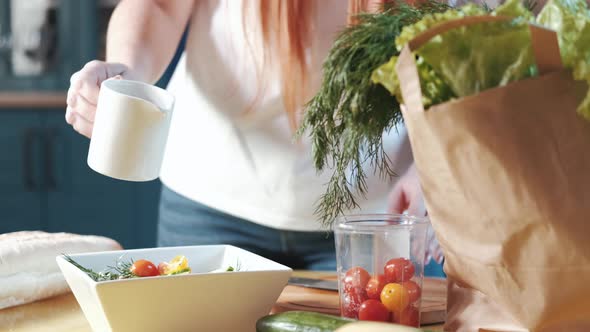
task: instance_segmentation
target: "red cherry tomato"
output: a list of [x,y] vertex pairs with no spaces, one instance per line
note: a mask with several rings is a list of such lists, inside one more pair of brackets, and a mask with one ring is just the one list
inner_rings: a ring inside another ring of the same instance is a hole
[[421,289],[417,283],[411,280],[402,283],[403,286],[407,289],[409,296],[409,303],[413,303],[417,302],[420,298],[421,294]]
[[409,296],[408,292],[405,287],[400,284],[396,283],[387,283],[384,287],[381,293],[380,298],[381,301],[389,311],[394,312],[402,312],[409,304]]
[[395,258],[388,261],[385,266],[384,271],[387,282],[391,283],[396,282],[403,282],[411,279],[414,275],[415,270],[414,266],[410,260],[403,258]]
[[368,298],[373,299],[379,299],[382,290],[385,285],[386,284],[387,284],[385,276],[381,274],[371,278],[368,282],[366,287],[366,291]]
[[389,321],[390,314],[386,307],[379,301],[374,299],[365,300],[361,305],[359,309],[358,318],[360,320],[377,321],[381,321],[385,322]]
[[409,306],[404,310],[400,313],[394,313],[392,322],[400,324],[413,327],[419,327],[420,324],[419,319],[419,313],[417,308],[413,306]]
[[360,267],[353,267],[346,272],[343,282],[345,291],[349,291],[350,289],[354,289],[361,290],[363,293],[370,278],[370,274],[364,269]]
[[357,319],[358,317],[360,307],[363,302],[367,300],[365,293],[364,295],[364,290],[356,288],[352,288],[351,290],[345,291],[341,299],[341,306],[342,316]]
[[130,269],[130,272],[139,277],[143,277],[158,276],[159,274],[158,268],[151,262],[147,260],[136,260],[132,265]]
[[358,311],[357,311],[349,298],[345,296],[342,303],[341,304],[341,316],[349,318],[357,319],[356,318],[358,314]]

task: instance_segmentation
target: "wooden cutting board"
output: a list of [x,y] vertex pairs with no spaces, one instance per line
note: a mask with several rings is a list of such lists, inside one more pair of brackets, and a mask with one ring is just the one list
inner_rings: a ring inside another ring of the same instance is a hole
[[[288,285],[287,285],[281,294],[277,302],[273,308],[272,313],[297,310],[318,312],[327,314],[340,315],[338,292]],[[423,289],[421,315],[421,324],[434,324],[444,322],[446,314],[446,280],[439,278],[425,278],[423,282]],[[324,279],[335,279],[335,277],[324,277]]]

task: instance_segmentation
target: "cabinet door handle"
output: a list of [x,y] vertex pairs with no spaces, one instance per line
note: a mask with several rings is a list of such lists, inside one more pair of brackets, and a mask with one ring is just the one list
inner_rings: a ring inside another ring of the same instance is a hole
[[57,183],[55,175],[54,151],[57,134],[57,130],[54,128],[50,128],[45,131],[44,148],[44,157],[45,165],[44,169],[45,181],[45,186],[47,191],[55,191],[57,187]]
[[36,189],[36,185],[34,180],[33,169],[33,152],[32,150],[34,141],[35,131],[37,131],[33,128],[28,128],[24,131],[23,138],[22,150],[23,166],[23,178],[24,186],[26,191],[31,192]]

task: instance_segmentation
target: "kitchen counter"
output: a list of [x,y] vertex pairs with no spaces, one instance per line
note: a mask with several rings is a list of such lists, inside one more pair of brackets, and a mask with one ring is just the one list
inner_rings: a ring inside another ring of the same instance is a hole
[[66,102],[67,93],[62,91],[56,92],[47,91],[47,92],[31,91],[33,92],[0,92],[0,108],[50,108],[63,107],[65,110]]
[[[29,304],[7,309],[0,310],[0,331],[5,332],[39,332],[43,331],[76,332],[92,332],[74,296],[70,293],[63,295]],[[295,271],[294,276],[317,278],[327,275],[327,273],[303,271]],[[431,325],[422,327],[431,331],[443,331],[442,325]],[[278,298],[280,302],[286,291]]]

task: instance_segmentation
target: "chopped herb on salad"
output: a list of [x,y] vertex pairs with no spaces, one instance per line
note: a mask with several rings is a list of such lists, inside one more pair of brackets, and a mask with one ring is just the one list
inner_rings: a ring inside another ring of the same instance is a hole
[[[158,276],[165,276],[187,274],[192,272],[186,257],[182,255],[178,255],[168,262],[162,262],[157,265],[148,260],[142,259],[135,261],[132,260],[124,261],[121,256],[116,262],[114,266],[108,266],[105,270],[98,272],[92,270],[81,265],[68,255],[64,254],[64,259],[84,272],[95,281],[99,282],[104,281],[123,279]],[[226,268],[212,271],[210,272],[226,272],[239,271],[241,267],[239,260],[235,266],[231,265]]]

